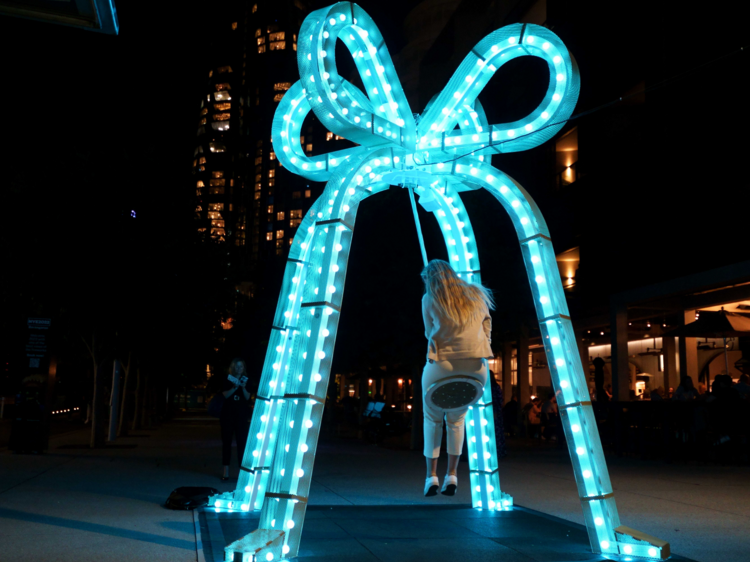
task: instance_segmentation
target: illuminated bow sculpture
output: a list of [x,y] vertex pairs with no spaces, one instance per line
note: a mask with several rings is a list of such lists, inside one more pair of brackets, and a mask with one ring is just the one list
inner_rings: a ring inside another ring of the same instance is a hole
[[[576,64],[559,38],[545,27],[514,24],[491,33],[474,47],[441,93],[434,98],[416,124],[378,28],[357,4],[342,2],[309,14],[300,30],[297,56],[301,79],[281,99],[273,121],[272,137],[276,156],[287,170],[313,180],[328,182],[322,196],[312,206],[299,227],[290,250],[237,489],[211,499],[216,509],[263,509],[258,530],[226,548],[228,555],[243,552],[242,560],[270,560],[297,554],[329,377],[354,222],[360,201],[396,183],[414,186],[422,205],[437,216],[454,269],[468,280],[480,281],[479,263],[471,223],[459,196],[460,191],[484,188],[494,195],[511,217],[522,248],[593,551],[663,559],[669,557],[669,544],[620,526],[620,524],[554,252],[544,220],[530,196],[513,179],[490,165],[491,154],[531,149],[556,135],[571,114],[578,98],[579,78]],[[529,116],[511,124],[489,125],[477,96],[500,65],[520,56],[536,56],[548,62],[551,78],[544,100]],[[500,491],[491,397],[488,384],[482,399],[466,415],[473,507],[492,510],[511,509],[512,498]],[[300,142],[301,126],[311,109],[328,130],[361,145],[321,156],[306,156]],[[364,93],[338,75],[335,58],[336,39],[342,40],[353,56],[364,86]]]

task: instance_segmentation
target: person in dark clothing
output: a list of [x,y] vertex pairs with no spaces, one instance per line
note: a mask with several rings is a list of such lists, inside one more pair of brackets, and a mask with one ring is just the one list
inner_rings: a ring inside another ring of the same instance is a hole
[[596,401],[600,403],[607,402],[611,399],[611,394],[607,392],[604,382],[604,371],[605,361],[600,357],[598,357],[593,360],[595,375]]
[[518,422],[520,414],[518,401],[516,395],[513,394],[510,401],[504,405],[503,410],[504,427],[508,430],[510,437],[515,437],[518,432]]
[[225,399],[221,412],[220,419],[222,442],[222,454],[223,474],[221,480],[226,481],[229,477],[229,467],[231,459],[231,449],[233,438],[236,439],[238,464],[241,465],[249,431],[250,399],[250,393],[246,390],[247,378],[246,367],[244,361],[240,359],[234,359],[230,365],[227,377],[224,381],[222,389]]
[[496,379],[494,373],[491,369],[489,372],[489,380],[491,385],[493,413],[495,430],[495,434],[497,454],[498,459],[504,458],[507,454],[503,418],[503,391]]

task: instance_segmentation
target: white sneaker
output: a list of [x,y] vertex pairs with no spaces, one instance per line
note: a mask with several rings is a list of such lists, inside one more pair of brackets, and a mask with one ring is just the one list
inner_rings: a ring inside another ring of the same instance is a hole
[[433,476],[426,478],[425,483],[424,493],[425,497],[428,497],[437,495],[437,491],[439,487],[439,481],[437,476]]
[[455,495],[457,487],[457,475],[446,475],[442,486],[441,493],[445,495],[451,496]]

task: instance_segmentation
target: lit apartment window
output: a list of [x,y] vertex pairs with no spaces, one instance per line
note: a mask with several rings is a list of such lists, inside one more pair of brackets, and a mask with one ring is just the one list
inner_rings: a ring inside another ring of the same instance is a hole
[[307,153],[308,152],[312,152],[313,148],[313,146],[310,142],[309,144],[307,144],[305,149]]
[[224,177],[223,171],[215,171],[213,172],[212,173],[212,178],[214,178],[219,179]]
[[274,90],[277,91],[284,91],[288,90],[291,86],[291,82],[283,82],[281,83],[275,83],[274,86]]
[[197,160],[193,160],[192,167],[196,167],[197,165]]
[[230,113],[221,113],[213,115],[213,119],[215,122],[220,121],[225,121],[230,119]]
[[231,125],[227,122],[215,122],[211,125],[214,130],[220,131],[224,131],[229,129]]
[[224,209],[224,203],[210,203],[208,207],[209,211],[223,211]]
[[256,174],[255,177],[255,182],[260,182],[262,178],[262,175],[260,174]]
[[282,92],[274,95],[273,101],[276,103],[278,103],[283,97],[285,93],[283,92]]
[[332,132],[327,132],[326,135],[326,140],[329,141],[333,140],[333,136],[334,136]]
[[[258,48],[258,53],[261,54],[266,52],[266,46],[264,45],[259,45]],[[256,105],[258,105],[260,101],[256,101]]]
[[260,28],[256,29],[254,36],[256,37],[256,38],[261,36],[262,32],[262,30]]
[[278,50],[284,50],[286,45],[286,41],[276,41],[278,42],[274,42],[270,43],[270,49],[271,51]]
[[268,172],[268,177],[270,178],[274,178],[275,176],[275,169],[269,169]]
[[261,196],[261,192],[260,191],[256,191],[254,195],[254,200],[259,200]]
[[279,239],[283,239],[284,237],[284,230],[277,230],[276,233],[276,238]]
[[311,196],[311,190],[307,189],[309,190],[305,190],[305,198],[310,198]]
[[197,212],[202,212],[202,206],[200,205],[198,205],[195,210]]
[[258,165],[262,163],[262,156],[261,158],[260,156],[255,158],[255,164]]
[[214,236],[225,236],[225,230],[222,228],[212,228],[211,231],[211,235]]
[[303,217],[303,213],[302,209],[293,209],[291,210],[290,211],[290,218],[301,218]]
[[206,117],[200,118],[199,125],[205,125],[207,121]]
[[303,219],[290,219],[290,220],[289,224],[290,228],[294,228],[298,227],[302,220]]
[[217,111],[223,111],[230,110],[231,108],[231,103],[217,103],[219,104],[214,104],[214,110]]
[[206,158],[204,157],[200,157],[199,159],[199,163],[203,165],[204,164],[206,164]]
[[293,238],[289,237],[291,238],[288,238],[288,245],[291,246],[293,242]]
[[285,32],[283,31],[279,31],[281,32],[270,33],[269,38],[270,41],[272,42],[285,40]]
[[238,29],[237,28],[237,22],[233,22],[231,25],[231,29],[234,30]]
[[[208,218],[211,219],[219,219],[217,220],[212,220],[212,224],[213,226],[217,226],[224,227],[224,222],[221,213],[215,212],[208,212]],[[220,222],[222,224],[216,224]]]
[[225,152],[226,150],[226,146],[221,143],[214,142],[210,142],[209,147],[211,152]]
[[220,195],[224,194],[224,188],[223,186],[221,187],[211,187],[209,190],[209,195]]
[[334,136],[335,140],[345,140],[344,137],[338,136],[340,135],[336,135]]
[[303,144],[304,144],[305,140],[305,136],[303,135],[301,135],[300,138],[300,143]]
[[274,187],[275,185],[275,179],[269,179],[268,182],[268,186],[270,187]]
[[251,11],[252,13],[256,13],[258,8],[257,5],[258,4],[254,4]]
[[273,161],[276,160],[275,152],[270,152],[269,156],[269,160]]
[[201,110],[200,115],[206,115],[209,108],[205,107]]
[[215,85],[216,91],[222,91],[231,90],[231,86],[227,83],[220,83],[222,84],[217,84]]
[[285,217],[285,213],[284,211],[280,211],[276,213],[276,219],[279,221],[283,221]]
[[202,196],[202,190],[200,189],[196,189],[196,196],[198,197]]
[[231,96],[228,91],[218,91],[214,93],[214,99],[217,101],[228,101],[232,99]]
[[223,179],[212,179],[208,181],[211,183],[209,183],[211,187],[220,186],[225,186],[225,180]]
[[202,180],[198,180],[200,181],[197,181],[197,187],[200,188],[205,187],[204,182]]
[[257,38],[257,45],[264,45],[265,43],[265,37],[261,37],[263,36]]
[[273,232],[267,232],[266,235],[266,240],[268,241],[272,241],[273,239]]
[[274,206],[272,205],[268,205],[267,209],[267,213],[269,214],[273,214],[274,210]]

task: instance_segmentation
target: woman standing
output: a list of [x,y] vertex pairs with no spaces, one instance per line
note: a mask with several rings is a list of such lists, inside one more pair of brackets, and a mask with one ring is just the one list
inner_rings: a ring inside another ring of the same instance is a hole
[[250,409],[249,405],[250,393],[246,390],[247,376],[245,362],[240,359],[234,359],[230,365],[228,375],[223,384],[222,390],[225,400],[221,410],[220,421],[222,441],[222,454],[223,474],[221,480],[225,481],[229,479],[229,468],[231,457],[231,449],[233,438],[236,439],[238,462],[241,465],[249,431],[249,419]]
[[486,358],[493,356],[490,345],[491,325],[490,309],[495,309],[490,292],[480,285],[468,283],[460,278],[446,261],[432,259],[421,273],[426,290],[422,300],[422,311],[428,345],[427,361],[422,376],[424,423],[424,455],[426,459],[426,469],[425,496],[435,496],[439,485],[437,474],[437,464],[442,438],[442,424],[445,417],[447,434],[448,470],[440,493],[454,496],[457,486],[457,465],[462,451],[464,438],[464,421],[469,405],[460,410],[443,411],[424,399],[424,393],[435,383],[445,378],[460,375],[471,376],[486,385],[488,369]]

